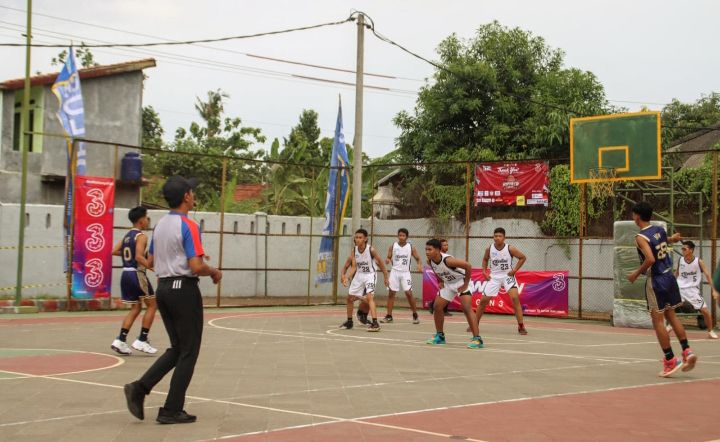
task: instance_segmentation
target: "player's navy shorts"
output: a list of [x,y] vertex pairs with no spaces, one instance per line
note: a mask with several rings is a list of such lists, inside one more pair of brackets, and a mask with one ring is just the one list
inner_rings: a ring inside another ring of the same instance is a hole
[[121,295],[123,303],[132,304],[138,303],[142,299],[150,299],[155,297],[153,288],[145,272],[136,270],[124,270],[122,273],[120,287],[121,285]]
[[663,312],[667,309],[674,309],[680,306],[682,303],[679,287],[676,279],[672,272],[670,271],[662,274],[648,276],[646,283],[646,295],[648,310],[653,311]]

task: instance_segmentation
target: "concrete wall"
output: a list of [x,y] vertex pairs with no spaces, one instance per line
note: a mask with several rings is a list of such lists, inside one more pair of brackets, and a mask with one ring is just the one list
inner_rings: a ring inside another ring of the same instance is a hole
[[[143,75],[141,71],[83,80],[82,85],[85,114],[86,138],[132,145],[139,145],[142,135],[142,95]],[[66,176],[67,146],[64,138],[44,136],[42,152],[28,154],[27,202],[35,204],[62,204],[64,200],[64,182],[43,182],[41,177],[53,175],[61,177]],[[0,145],[0,202],[19,202],[20,192],[21,153],[12,150],[15,94],[23,90],[13,91],[3,91]],[[115,176],[115,149],[111,146],[106,146],[87,144],[87,174],[95,176]],[[43,133],[64,134],[63,129],[57,117],[58,103],[48,84],[43,90]],[[139,196],[138,187],[120,186],[116,195],[116,206],[121,207],[131,207],[137,203]],[[119,149],[118,161],[130,149]]]
[[[226,214],[224,230],[223,267],[237,269],[224,271],[222,297],[266,296],[270,297],[307,296],[310,276],[310,295],[331,298],[332,284],[315,285],[314,280],[320,237],[309,237],[309,233],[320,236],[323,219],[304,217]],[[569,288],[571,309],[578,309],[579,241],[564,242],[541,237],[539,227],[530,220],[496,220],[486,218],[472,223],[469,258],[472,265],[479,268],[485,248],[489,246],[494,228],[502,225],[508,232],[508,241],[527,256],[526,270],[568,270],[571,278]],[[47,294],[64,297],[62,220],[63,207],[47,205],[28,205],[26,211],[29,221],[26,232],[26,245],[46,247],[28,248],[25,253],[24,283],[51,285],[24,290],[26,296]],[[584,279],[583,284],[583,311],[611,312],[613,299],[613,241],[609,239],[584,240],[582,273],[585,278],[607,278],[602,280]],[[399,227],[410,229],[410,238],[424,260],[424,243],[439,229],[449,240],[450,252],[465,259],[465,243],[464,233],[464,227],[457,222],[439,226],[424,219],[400,220],[362,220],[362,226],[373,233],[372,244],[382,256],[386,255]],[[14,287],[15,283],[17,250],[2,247],[16,245],[19,205],[0,203],[0,288]],[[214,266],[219,262],[220,216],[216,213],[193,212],[189,216],[202,225],[205,250]],[[114,241],[119,241],[129,226],[126,209],[116,209]],[[350,220],[346,219],[342,227],[348,236],[341,238],[339,265],[343,265],[351,249]],[[214,295],[217,291],[208,278],[203,278],[201,288],[206,295]],[[421,274],[412,274],[417,298],[421,296]],[[113,274],[113,293],[119,297],[119,268]],[[164,215],[165,211],[150,211],[151,227]],[[710,244],[705,240],[701,255],[709,262]],[[378,292],[381,297],[387,295],[380,278]],[[347,289],[339,285],[338,298],[343,299]],[[704,292],[709,302],[709,290],[706,285]],[[14,292],[5,290],[0,295],[9,295]]]

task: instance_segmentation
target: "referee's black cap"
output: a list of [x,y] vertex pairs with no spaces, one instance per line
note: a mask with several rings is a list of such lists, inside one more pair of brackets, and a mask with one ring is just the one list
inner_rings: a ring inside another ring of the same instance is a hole
[[191,178],[187,179],[180,176],[170,176],[163,186],[162,191],[165,199],[169,205],[170,208],[177,208],[182,202],[186,193],[196,188],[198,184],[197,178]]

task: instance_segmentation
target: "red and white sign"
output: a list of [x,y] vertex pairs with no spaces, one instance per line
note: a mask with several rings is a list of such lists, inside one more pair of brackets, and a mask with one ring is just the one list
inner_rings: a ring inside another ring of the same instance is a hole
[[109,297],[111,292],[113,221],[115,184],[113,178],[80,176],[75,176],[74,233],[72,269],[72,293],[75,298],[85,299]]
[[547,162],[510,162],[506,163],[481,163],[476,165],[475,172],[475,205],[506,206],[510,205],[525,206],[547,206],[549,201],[549,166]]

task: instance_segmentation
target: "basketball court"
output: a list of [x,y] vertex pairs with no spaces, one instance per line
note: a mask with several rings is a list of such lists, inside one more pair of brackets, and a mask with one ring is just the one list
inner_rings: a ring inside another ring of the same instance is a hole
[[[204,440],[290,441],[373,440],[411,441],[593,440],[702,441],[720,438],[714,412],[720,383],[720,342],[707,340],[703,331],[691,330],[688,335],[700,361],[694,370],[666,379],[656,376],[661,368],[658,346],[652,330],[614,328],[605,322],[527,318],[529,336],[518,336],[513,316],[487,315],[480,325],[486,348],[478,350],[464,348],[469,340],[463,316],[457,314],[446,321],[447,346],[431,346],[424,343],[435,332],[430,315],[423,311],[420,325],[412,325],[407,310],[396,311],[396,323],[384,325],[381,333],[368,333],[357,320],[353,330],[338,330],[345,316],[343,307],[278,308],[206,310],[203,347],[188,394],[187,410],[199,418],[193,425],[159,425],[154,420],[168,388],[169,375],[146,400],[145,421],[135,420],[126,409],[122,385],[137,378],[157,357],[135,353],[127,358],[116,355],[108,346],[118,330],[123,312],[0,316],[0,333],[3,337],[0,353],[0,438],[6,440],[129,440],[199,441]],[[149,338],[162,351],[169,343],[158,316]]]

